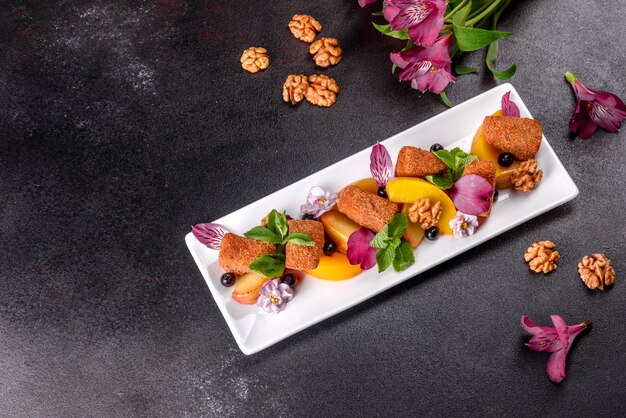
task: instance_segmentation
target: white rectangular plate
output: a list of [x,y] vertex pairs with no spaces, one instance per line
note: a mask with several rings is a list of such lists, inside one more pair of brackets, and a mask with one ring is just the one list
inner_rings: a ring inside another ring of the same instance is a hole
[[[416,264],[398,274],[390,268],[380,275],[375,267],[349,280],[334,282],[308,277],[297,286],[295,297],[281,314],[262,313],[256,305],[241,305],[231,298],[232,289],[221,286],[219,280],[223,272],[217,262],[218,252],[207,248],[190,233],[186,237],[186,243],[236,341],[243,353],[253,354],[329,317],[343,311],[490,239],[577,196],[578,189],[545,138],[536,157],[545,174],[540,186],[531,193],[502,192],[489,218],[472,237],[460,240],[444,235],[435,241],[422,243],[415,251]],[[434,141],[449,149],[456,145],[468,152],[474,134],[485,117],[500,109],[501,96],[511,90],[511,99],[519,106],[522,118],[532,116],[511,84],[503,84],[392,137],[382,142],[386,146],[394,160],[402,146],[410,145],[428,149]],[[260,218],[275,208],[295,215],[299,214],[299,205],[304,202],[309,188],[315,185],[336,192],[350,182],[370,176],[369,167],[370,147],[241,209],[214,221],[235,233],[242,234],[259,223]]]

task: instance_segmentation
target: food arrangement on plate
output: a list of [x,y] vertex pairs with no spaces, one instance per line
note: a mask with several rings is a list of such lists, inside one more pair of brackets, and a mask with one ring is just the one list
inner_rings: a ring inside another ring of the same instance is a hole
[[415,263],[415,249],[424,241],[440,240],[441,246],[446,239],[471,237],[488,220],[498,196],[498,189],[511,188],[520,192],[529,192],[538,186],[543,175],[534,158],[542,143],[542,125],[536,120],[522,117],[507,93],[502,97],[502,109],[486,117],[473,138],[470,154],[458,148],[448,150],[436,143],[428,150],[406,145],[399,150],[394,171],[390,154],[382,144],[373,145],[370,156],[371,177],[348,184],[336,193],[315,186],[310,189],[305,202],[300,207],[301,219],[295,219],[275,209],[268,214],[259,214],[260,224],[239,236],[216,224],[200,224],[193,227],[193,235],[208,248],[219,251],[218,262],[223,271],[220,281],[223,286],[233,287],[232,298],[242,304],[255,304],[268,313],[280,313],[294,297],[297,284],[307,276],[328,280],[344,280],[356,277],[363,271],[377,266],[379,273],[391,268],[400,272]]

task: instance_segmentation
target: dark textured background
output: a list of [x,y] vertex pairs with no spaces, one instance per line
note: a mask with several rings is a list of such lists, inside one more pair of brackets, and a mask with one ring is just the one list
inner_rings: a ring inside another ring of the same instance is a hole
[[[240,352],[182,240],[192,224],[219,217],[445,110],[436,96],[420,94],[391,77],[388,53],[399,44],[376,33],[369,23],[374,7],[361,11],[355,0],[335,1],[82,1],[2,1],[0,19],[0,415],[9,416],[219,416],[251,415],[608,416],[622,414],[626,405],[626,245],[624,221],[624,134],[598,133],[591,141],[569,139],[567,125],[575,100],[562,75],[568,68],[593,87],[607,89],[625,98],[624,2],[524,1],[503,17],[501,27],[515,34],[502,42],[501,67],[517,62],[519,69],[513,82],[578,186],[580,197],[423,275],[249,358]],[[324,26],[323,35],[339,37],[346,56],[337,67],[324,71],[336,79],[342,90],[336,105],[327,110],[304,104],[292,109],[281,102],[281,86],[287,74],[315,72],[305,45],[292,37],[286,25],[293,13],[312,13]],[[518,317],[524,313],[541,323],[549,323],[548,314],[559,313],[570,323],[591,319],[595,328],[578,339],[569,356],[566,381],[556,386],[544,375],[547,355],[527,350]],[[612,258],[618,275],[616,287],[604,293],[587,291],[578,277],[575,265],[583,255],[601,250]],[[562,256],[559,270],[547,277],[531,274],[521,257],[527,245],[539,239],[554,239]],[[466,75],[447,91],[450,98],[459,103],[497,84],[490,76]],[[271,68],[255,75],[242,72],[237,59],[249,45],[265,45],[271,54]],[[485,56],[479,51],[466,62],[480,64]]]

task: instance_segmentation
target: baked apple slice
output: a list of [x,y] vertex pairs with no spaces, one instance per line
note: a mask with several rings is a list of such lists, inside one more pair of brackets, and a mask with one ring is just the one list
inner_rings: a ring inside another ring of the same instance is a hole
[[260,294],[260,290],[262,286],[269,278],[253,272],[248,273],[238,277],[232,293],[232,298],[239,303],[244,304],[255,304]]
[[320,216],[319,220],[323,224],[325,233],[336,245],[338,250],[343,253],[347,253],[347,243],[351,234],[360,228],[360,226],[345,215],[335,210],[327,212]]

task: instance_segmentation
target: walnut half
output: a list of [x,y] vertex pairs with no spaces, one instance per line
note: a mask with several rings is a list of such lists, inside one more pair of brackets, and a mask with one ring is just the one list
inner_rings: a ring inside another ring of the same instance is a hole
[[325,75],[312,75],[308,77],[309,86],[306,93],[306,99],[311,103],[318,106],[328,107],[332,105],[336,102],[336,96],[339,92],[339,88],[335,80]]
[[306,93],[309,87],[307,76],[303,75],[289,75],[283,86],[283,99],[285,102],[289,102],[294,105],[303,100]]
[[428,198],[418,200],[410,207],[408,216],[411,222],[415,223],[419,223],[424,230],[437,225],[442,215],[441,202],[439,201],[434,202]]
[[524,192],[529,192],[537,186],[542,179],[543,173],[541,169],[537,170],[537,160],[531,159],[521,163],[517,169],[511,173],[511,182],[516,190]]
[[335,38],[322,37],[310,45],[309,51],[313,58],[317,66],[325,68],[329,66],[338,64],[342,58],[342,50],[339,46],[339,41]]
[[250,47],[244,51],[240,59],[241,65],[243,69],[252,73],[255,73],[268,67],[269,65],[269,57],[265,48],[259,47]]
[[322,30],[322,25],[311,16],[304,14],[296,14],[288,24],[290,30],[295,37],[300,40],[308,43],[312,42],[315,38],[318,32]]
[[615,271],[611,264],[611,261],[603,254],[597,253],[590,256],[584,256],[580,263],[578,265],[578,271],[582,280],[589,289],[596,289],[604,290],[604,286],[613,285],[615,282]]
[[547,241],[540,241],[531,245],[527,250],[524,256],[525,261],[529,263],[529,268],[533,271],[538,273],[542,272],[547,274],[557,268],[556,261],[558,261],[560,257],[558,251],[554,250],[555,246],[553,242],[545,240]]

